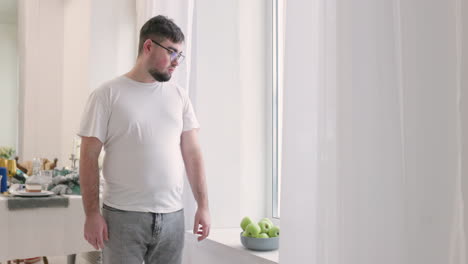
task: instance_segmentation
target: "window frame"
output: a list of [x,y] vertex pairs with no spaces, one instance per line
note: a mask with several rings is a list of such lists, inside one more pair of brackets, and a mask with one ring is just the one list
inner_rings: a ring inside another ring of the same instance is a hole
[[282,103],[281,92],[282,87],[281,64],[280,56],[281,40],[280,23],[281,23],[279,14],[280,10],[280,0],[272,0],[272,9],[271,7],[272,15],[272,54],[271,52],[272,60],[272,100],[271,104],[272,120],[272,158],[272,204],[271,213],[272,219],[280,220],[281,190],[281,136],[282,138],[281,129],[282,124],[281,117],[282,110],[281,107]]

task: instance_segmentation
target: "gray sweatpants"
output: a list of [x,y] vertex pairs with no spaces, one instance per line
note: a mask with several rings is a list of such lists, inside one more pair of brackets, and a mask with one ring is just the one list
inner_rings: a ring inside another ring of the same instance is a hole
[[124,211],[103,205],[103,215],[108,226],[109,238],[103,250],[103,264],[142,264],[143,260],[147,264],[180,264],[182,260],[182,253],[184,245],[184,213],[183,209],[172,213],[151,213]]

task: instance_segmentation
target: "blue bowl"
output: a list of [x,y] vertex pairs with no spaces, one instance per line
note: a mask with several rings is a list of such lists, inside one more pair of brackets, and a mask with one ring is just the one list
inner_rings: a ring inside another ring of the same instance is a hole
[[244,247],[251,250],[260,251],[268,251],[277,250],[279,247],[279,237],[265,238],[258,238],[248,237],[242,236],[242,232],[241,231],[240,236],[241,242]]

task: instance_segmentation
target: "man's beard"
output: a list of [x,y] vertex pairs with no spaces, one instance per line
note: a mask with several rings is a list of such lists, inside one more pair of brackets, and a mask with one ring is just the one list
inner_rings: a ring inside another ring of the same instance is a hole
[[148,70],[149,73],[156,81],[161,82],[166,82],[170,80],[171,78],[171,74],[167,73],[158,72],[158,71],[154,69],[150,69],[151,70]]

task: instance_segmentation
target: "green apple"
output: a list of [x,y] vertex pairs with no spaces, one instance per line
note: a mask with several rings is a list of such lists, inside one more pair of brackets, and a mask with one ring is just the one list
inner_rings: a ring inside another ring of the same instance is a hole
[[251,223],[254,222],[248,217],[244,217],[241,221],[240,225],[243,230],[245,231],[247,226]]
[[246,232],[245,230],[242,234],[242,236],[247,237],[249,237],[247,230]]
[[278,237],[280,234],[280,228],[277,226],[273,226],[269,231],[269,233],[268,233],[270,237]]
[[247,232],[248,236],[252,237],[256,237],[260,232],[261,234],[261,229],[259,225],[257,223],[251,222],[253,223],[248,224],[245,231]]
[[271,227],[275,226],[274,225],[272,221],[268,218],[264,218],[260,220],[260,222],[264,221],[268,221],[269,222]]
[[261,229],[261,233],[268,233],[272,226],[273,228],[273,226],[274,225],[270,224],[270,222],[266,220],[263,220],[258,223]]
[[260,233],[257,237],[258,238],[269,238],[268,234],[264,233]]

